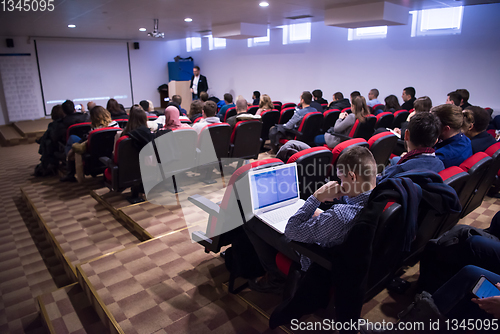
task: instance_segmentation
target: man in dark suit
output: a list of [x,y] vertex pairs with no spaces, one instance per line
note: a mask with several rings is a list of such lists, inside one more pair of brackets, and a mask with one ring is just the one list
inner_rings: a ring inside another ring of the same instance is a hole
[[208,90],[208,83],[206,77],[200,74],[200,70],[199,66],[194,66],[193,71],[193,77],[192,75],[190,86],[193,100],[197,100],[198,99],[201,92],[207,92]]

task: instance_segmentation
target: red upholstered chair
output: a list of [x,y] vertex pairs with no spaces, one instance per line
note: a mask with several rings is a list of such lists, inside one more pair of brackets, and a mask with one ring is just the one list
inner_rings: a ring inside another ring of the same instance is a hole
[[111,191],[120,192],[132,186],[132,197],[128,198],[130,203],[136,203],[144,201],[139,196],[138,188],[141,184],[141,176],[139,162],[139,151],[132,143],[132,139],[125,135],[119,138],[115,145],[115,150],[113,158],[101,157],[100,159],[107,167],[104,173],[104,183]]
[[339,117],[340,113],[340,110],[336,109],[332,109],[328,110],[323,113],[324,119],[321,131],[322,134],[329,130],[331,127],[335,125],[335,123]]
[[120,128],[124,129],[126,126],[128,122],[128,119],[116,119],[115,121],[117,122]]
[[381,112],[376,116],[377,120],[377,121],[375,125],[375,129],[384,128],[389,128],[392,126],[394,119],[394,114],[390,112]]
[[262,130],[262,122],[258,120],[247,120],[237,122],[232,132],[230,140],[229,157],[247,159],[257,159],[259,154],[262,143],[262,139],[260,138]]
[[227,109],[225,114],[224,119],[223,121],[226,122],[228,118],[229,118],[236,115],[237,114],[236,107],[232,107]]
[[258,104],[257,106],[251,106],[247,108],[247,112],[251,114],[255,115],[257,111],[259,108]]
[[341,112],[345,112],[349,114],[351,113],[351,107],[348,107],[343,109],[342,108]]
[[467,182],[462,191],[461,196],[467,196],[466,202],[464,198],[466,204],[462,207],[462,211],[460,217],[462,218],[469,214],[474,208],[469,203],[476,203],[474,198],[481,184],[485,177],[488,173],[488,170],[492,162],[492,158],[487,154],[483,152],[479,152],[464,161],[459,167],[465,171],[469,173],[470,177],[469,181]]
[[213,163],[214,153],[217,160],[228,157],[230,141],[232,131],[230,125],[226,123],[212,123],[203,127],[198,136],[197,145],[197,161],[196,165],[199,166],[209,163]]
[[362,138],[366,140],[370,140],[368,139],[373,135],[377,119],[374,115],[370,115],[366,117],[364,122],[359,122],[359,120],[356,120],[354,125],[349,134],[350,139],[351,138]]
[[190,125],[191,124],[191,120],[186,116],[180,116],[179,119],[181,122],[181,123]]
[[[314,112],[310,112],[305,115],[304,116],[297,130],[294,129],[286,131],[290,133],[295,134],[295,139],[306,143],[313,147],[314,143],[314,139],[317,134],[318,136],[323,120],[323,113],[315,111]],[[286,139],[281,139],[279,144],[285,144],[288,140]]]
[[243,221],[234,224],[234,222],[226,222],[225,219],[230,215],[224,215],[228,210],[239,207],[238,202],[244,200],[250,200],[250,194],[236,193],[234,186],[236,182],[246,176],[250,169],[260,169],[284,164],[280,159],[273,158],[255,161],[244,165],[240,167],[232,174],[225,190],[223,198],[220,204],[214,203],[200,195],[193,195],[187,199],[210,214],[206,231],[205,232],[199,231],[192,233],[193,240],[204,246],[206,253],[211,252],[218,253],[222,247],[231,243],[231,240],[224,239],[231,230],[227,228],[229,224],[233,227],[241,226]]
[[273,101],[274,108],[278,110],[279,111],[281,111],[282,107],[282,103],[279,101]]
[[286,123],[291,119],[295,112],[295,107],[291,107],[287,108],[282,108],[280,112],[280,118],[278,124],[284,124]]
[[486,194],[490,188],[495,182],[495,180],[499,172],[500,166],[500,143],[496,143],[488,148],[485,152],[492,159],[490,165],[487,170],[482,179],[475,189],[473,197],[470,200],[465,210],[464,216],[473,211],[480,206]]
[[392,129],[397,128],[401,128],[401,124],[407,120],[409,113],[408,111],[403,109],[403,110],[396,111],[394,114],[394,119],[393,123],[391,127]]
[[371,109],[373,113],[373,114],[378,115],[378,113],[384,112],[385,108],[385,105],[383,104],[377,104],[375,105],[374,105]]
[[74,124],[68,127],[66,134],[66,141],[68,140],[71,135],[75,135],[81,138],[88,134],[91,130],[91,123],[89,122],[83,122],[85,123],[80,123]]
[[100,160],[101,157],[105,157],[112,158],[114,141],[116,134],[119,129],[115,127],[105,127],[107,128],[102,128],[91,131],[88,136],[86,148],[86,152],[82,156],[85,175],[91,175],[94,177],[103,173],[106,167]]
[[[462,191],[465,185],[469,181],[470,175],[459,167],[453,166],[442,170],[439,174],[442,178],[444,183],[450,185],[456,192],[460,200]],[[444,233],[449,230],[459,222],[460,213],[455,214],[449,214],[447,218],[442,222],[433,238],[437,238]],[[461,202],[462,207],[466,204]]]
[[326,103],[322,103],[321,105],[323,109],[324,112],[328,107],[328,104]]
[[148,120],[149,121],[153,121],[157,119],[159,117],[155,115],[149,115],[147,116]]
[[487,130],[487,134],[488,133],[494,138],[496,138],[496,130],[494,129],[489,129],[491,130]]
[[272,110],[267,110],[261,113],[262,128],[260,137],[262,140],[262,144],[261,149],[263,148],[262,146],[264,145],[265,141],[269,139],[269,131],[271,127],[279,123],[280,113],[278,110],[274,109]]
[[332,160],[331,164],[332,166],[332,170],[329,174],[334,176],[336,179],[336,165],[339,158],[342,154],[344,152],[349,148],[355,146],[360,146],[368,148],[369,146],[368,142],[365,140],[361,138],[356,138],[348,140],[347,140],[336,145],[334,149],[332,151]]
[[[488,196],[494,196],[499,193],[500,187],[500,169],[495,177],[491,187],[488,192]],[[491,156],[494,161],[497,157],[497,153],[496,153],[500,147],[500,143],[496,143],[488,148],[485,152],[486,153]]]
[[297,105],[294,103],[284,103],[281,107],[282,110],[288,108],[295,108]]
[[199,117],[197,118],[196,118],[193,124],[198,122],[202,120],[203,118],[204,117]]
[[377,164],[377,173],[382,173],[390,157],[392,152],[396,145],[398,139],[397,136],[392,133],[388,131],[387,132],[383,132],[373,136],[368,140],[369,147],[374,157]]
[[488,107],[485,107],[487,108],[483,108],[489,113],[490,117],[492,116],[494,110],[492,108]]
[[287,163],[297,162],[299,189],[301,198],[305,200],[317,190],[321,186],[325,183],[325,179],[329,178],[329,172],[331,169],[332,157],[333,157],[332,153],[329,149],[322,147],[314,147],[296,153],[289,158]]

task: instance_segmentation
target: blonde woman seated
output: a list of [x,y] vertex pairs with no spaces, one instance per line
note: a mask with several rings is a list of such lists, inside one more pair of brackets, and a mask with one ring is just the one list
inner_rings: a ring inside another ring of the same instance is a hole
[[[336,136],[335,134],[348,135],[357,120],[360,122],[364,122],[366,117],[370,115],[370,111],[363,96],[358,96],[352,101],[351,108],[352,113],[348,114],[346,112],[342,112],[336,122],[334,126],[327,131],[324,136],[324,141],[330,149],[332,149],[341,142],[341,138]],[[321,144],[321,135],[315,138],[316,145]]]
[[261,113],[265,111],[274,109],[274,105],[271,99],[268,94],[263,94],[260,98],[259,108],[255,114],[256,115],[261,115]]

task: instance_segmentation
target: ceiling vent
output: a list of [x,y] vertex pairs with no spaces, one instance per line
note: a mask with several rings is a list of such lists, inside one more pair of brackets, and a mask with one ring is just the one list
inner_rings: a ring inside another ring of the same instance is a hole
[[299,15],[295,16],[285,17],[286,19],[295,20],[308,18],[312,18],[314,16],[310,15]]
[[409,8],[387,2],[378,2],[376,3],[372,3],[349,6],[330,8],[325,11],[325,25],[332,26],[350,28],[354,28],[378,26],[383,26],[404,25],[408,24],[409,16]]

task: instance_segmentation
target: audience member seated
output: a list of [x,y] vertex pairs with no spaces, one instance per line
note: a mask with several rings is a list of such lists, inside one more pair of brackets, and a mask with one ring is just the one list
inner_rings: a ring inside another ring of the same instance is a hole
[[335,136],[335,134],[347,135],[351,130],[357,119],[360,122],[364,122],[365,118],[370,115],[370,111],[367,105],[364,97],[360,96],[355,98],[351,106],[351,113],[349,114],[342,112],[336,122],[334,126],[327,131],[324,135],[325,142],[330,149],[332,149],[338,144],[342,141],[340,137]]
[[401,124],[401,128],[396,128],[393,130],[399,134],[404,134],[405,130],[407,129],[408,123],[414,114],[419,113],[429,113],[432,107],[432,102],[430,98],[426,96],[416,99],[416,100],[414,104],[414,111],[411,112],[408,116],[406,120],[406,121]]
[[209,97],[207,92],[201,92],[200,95],[200,99],[203,103],[209,100]]
[[226,113],[229,108],[234,107],[235,107],[235,104],[233,102],[233,96],[229,93],[225,93],[224,95],[224,99],[225,105],[221,107],[217,115],[221,121],[224,121],[224,118]]
[[444,164],[435,154],[434,146],[436,145],[441,131],[441,124],[439,118],[431,113],[420,113],[411,118],[404,135],[404,139],[408,152],[401,158],[391,160],[391,163],[397,163],[389,167],[382,172],[381,179],[392,177],[403,172],[416,169],[423,170],[429,170],[438,173],[444,169]]
[[45,131],[43,135],[37,142],[40,145],[38,153],[41,155],[40,160],[40,164],[35,167],[35,176],[42,176],[53,175],[57,172],[58,160],[55,153],[59,151],[59,147],[57,135],[57,127],[63,128],[62,120],[65,116],[62,106],[60,104],[53,107],[51,113],[52,122],[48,124],[47,130]]
[[453,104],[457,106],[460,106],[461,100],[461,96],[455,91],[448,93],[447,96],[446,104]]
[[306,149],[310,148],[310,146],[303,142],[296,140],[289,140],[283,145],[281,147],[277,153],[275,157],[281,160],[285,163],[287,163],[288,159],[294,154]]
[[172,97],[172,102],[176,104],[179,108],[180,114],[184,116],[187,116],[187,111],[181,107],[182,99],[183,98],[179,95],[175,95],[173,96]]
[[96,103],[92,101],[89,101],[87,104],[87,109],[90,113],[90,110],[96,106]]
[[277,154],[280,139],[287,136],[286,130],[298,129],[303,117],[308,113],[317,111],[313,108],[309,106],[312,101],[312,95],[309,91],[304,91],[300,98],[300,103],[301,109],[297,106],[294,114],[290,120],[285,124],[279,124],[270,128],[269,132],[269,136],[271,148],[271,154]]
[[260,100],[261,95],[259,91],[254,91],[252,97],[252,101],[253,99],[252,105],[259,105],[261,98]]
[[237,122],[247,120],[260,120],[260,115],[254,115],[247,112],[247,108],[248,106],[247,101],[244,99],[238,99],[236,102],[236,107],[237,115],[231,117],[226,120],[226,121],[233,129]]
[[352,101],[357,97],[360,97],[361,95],[359,91],[353,91],[352,93],[351,91],[350,98],[351,103],[352,105]]
[[156,113],[152,112],[151,113],[149,102],[146,100],[141,100],[139,103],[139,104],[143,109],[145,112],[147,116],[156,116]]
[[456,92],[457,93],[460,95],[461,100],[459,105],[463,110],[471,106],[472,106],[468,101],[468,100],[470,96],[469,91],[465,89],[457,89]]
[[368,95],[369,101],[367,101],[367,105],[370,107],[372,107],[376,105],[377,104],[381,104],[381,103],[378,99],[379,93],[378,89],[371,89]]
[[[141,148],[151,141],[154,136],[147,125],[147,116],[143,109],[140,105],[134,105],[130,110],[130,117],[124,130],[116,133],[113,149],[113,155],[116,148],[116,143],[121,136],[127,135],[133,139],[137,147]],[[169,131],[162,131],[157,132],[157,136]],[[175,113],[176,109],[170,109]]]
[[398,98],[394,95],[389,95],[384,99],[385,105],[385,111],[394,113],[399,110],[401,110],[401,107],[399,103]]
[[478,152],[484,152],[487,148],[496,143],[495,138],[489,134],[486,130],[489,124],[490,118],[489,113],[481,107],[475,106],[470,106],[463,111],[465,120],[464,125],[464,132],[467,137],[471,140],[472,150],[474,154]]
[[351,105],[350,101],[346,98],[344,98],[343,94],[340,92],[336,92],[333,96],[333,100],[328,107],[328,109],[337,109],[341,111],[342,110],[346,108],[349,108]]
[[128,119],[128,115],[127,114],[120,106],[120,105],[114,98],[108,100],[106,108],[109,112],[110,113],[113,120],[118,119]]
[[431,111],[440,119],[442,127],[440,137],[439,136],[440,141],[435,147],[437,156],[442,160],[446,168],[453,166],[459,166],[463,161],[472,156],[472,148],[470,139],[462,132],[462,127],[464,123],[464,116],[460,107],[450,104],[443,104],[432,108]]
[[261,113],[268,110],[272,110],[274,109],[274,105],[271,99],[268,94],[263,94],[260,98],[259,108],[255,114],[256,115],[261,115]]
[[[68,139],[66,146],[65,152],[67,156],[67,174],[59,180],[62,182],[76,182],[75,174],[76,170],[75,162],[75,158],[74,154],[76,153],[83,154],[86,150],[86,138],[81,138],[75,135],[71,135]],[[112,119],[110,113],[106,109],[101,106],[97,106],[90,110],[91,126],[92,130],[98,129],[106,127],[114,127],[119,128],[118,123]]]
[[414,103],[416,99],[415,97],[416,93],[415,88],[411,87],[407,87],[403,89],[402,98],[404,102],[401,108],[406,110],[409,111],[414,108]]
[[[313,98],[310,104],[310,107],[315,109],[315,110],[320,112],[323,113],[324,109],[318,101],[316,101],[316,98],[313,94]],[[314,90],[317,92],[319,91],[322,97],[322,92],[319,90]],[[318,93],[317,93],[318,95],[320,94]]]
[[[318,244],[324,247],[330,247],[342,243],[347,234],[353,225],[358,214],[364,207],[372,190],[376,184],[376,163],[371,153],[367,148],[359,147],[353,147],[341,155],[337,163],[337,173],[341,183],[331,181],[319,188],[288,221],[284,235],[280,234],[258,219],[253,219],[244,224],[244,228],[257,253],[262,264],[267,273],[262,278],[248,281],[251,289],[262,292],[281,293],[285,279],[275,264],[275,258],[278,251],[301,265],[302,271],[307,271],[311,263],[310,259],[295,252],[288,244],[288,240],[309,243]],[[318,215],[316,211],[321,204],[338,198],[338,204],[334,204],[331,208]]]
[[188,116],[192,123],[194,123],[197,118],[202,117],[202,111],[204,104],[204,102],[202,102],[199,100],[195,100],[191,103],[189,113],[188,111]]
[[65,115],[63,119],[55,122],[53,136],[53,140],[59,142],[66,144],[67,142],[66,134],[67,130],[70,126],[74,124],[88,122],[89,120],[89,114],[77,113],[75,110],[74,104],[71,100],[67,100],[62,104],[62,108]]
[[172,130],[180,128],[186,128],[191,129],[191,126],[187,125],[188,124],[181,123],[180,119],[179,110],[178,108],[172,105],[173,106],[168,106],[165,110],[165,124],[162,130]]
[[[326,101],[323,97],[323,93],[321,90],[317,89],[312,92],[313,98],[313,100],[320,104],[320,105],[324,104],[328,104],[327,99]],[[323,110],[318,110],[321,111]]]
[[[215,102],[211,101],[208,101],[203,105],[202,114],[203,119],[198,122],[193,124],[192,128],[199,134],[205,126],[209,124],[220,123],[220,119],[216,116],[217,110],[217,106]],[[193,101],[193,103],[195,102],[197,101]]]

